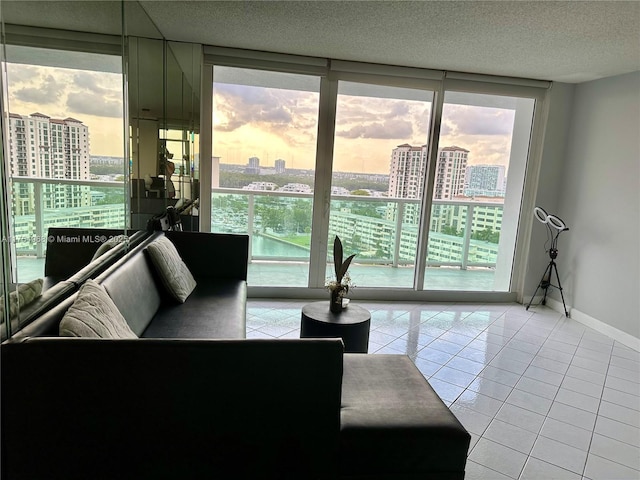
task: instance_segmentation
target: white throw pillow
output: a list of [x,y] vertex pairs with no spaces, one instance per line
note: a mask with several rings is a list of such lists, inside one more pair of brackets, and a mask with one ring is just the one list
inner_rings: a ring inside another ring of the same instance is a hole
[[171,295],[183,304],[196,286],[196,282],[188,268],[180,256],[173,243],[167,238],[163,236],[149,244],[147,250],[153,263],[160,276],[162,282]]
[[93,280],[89,279],[82,286],[75,301],[65,314],[59,326],[59,335],[70,337],[111,338],[138,338],[130,328],[103,286]]

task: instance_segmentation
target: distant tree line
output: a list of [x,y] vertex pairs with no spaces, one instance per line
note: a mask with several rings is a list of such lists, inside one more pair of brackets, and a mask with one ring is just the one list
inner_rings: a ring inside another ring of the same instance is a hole
[[90,164],[89,170],[91,174],[101,175],[124,174],[124,167],[121,165],[100,165]]
[[[306,184],[313,188],[314,184],[314,177],[310,175],[306,176],[282,174],[272,175],[267,175],[249,174],[238,172],[220,171],[220,186],[224,188],[241,188],[253,182],[271,182],[281,187],[288,183],[299,183]],[[371,190],[384,191],[388,190],[388,182],[378,182],[371,180],[365,179],[333,178],[333,186],[342,187],[350,191],[365,190],[369,189]]]

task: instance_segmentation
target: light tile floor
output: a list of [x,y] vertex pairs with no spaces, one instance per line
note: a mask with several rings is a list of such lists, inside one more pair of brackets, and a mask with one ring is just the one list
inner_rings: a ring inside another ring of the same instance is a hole
[[[369,354],[384,353],[409,355],[428,381],[472,435],[467,465],[466,479],[517,479],[640,480],[640,353],[552,310],[540,306],[527,311],[519,304],[428,304],[359,302],[372,313]],[[299,338],[300,309],[307,301],[249,299],[248,303],[247,338]]]

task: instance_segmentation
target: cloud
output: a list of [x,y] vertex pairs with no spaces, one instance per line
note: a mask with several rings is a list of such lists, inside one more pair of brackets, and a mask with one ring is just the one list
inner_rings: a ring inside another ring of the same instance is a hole
[[106,80],[108,84],[109,76],[102,73],[99,74],[85,71],[81,71],[73,74],[73,83],[75,88],[82,89],[101,95],[112,95],[115,89],[117,92],[119,89],[105,87],[100,83]]
[[84,92],[76,93],[73,92],[68,94],[66,105],[70,112],[101,117],[121,118],[123,113],[122,110],[122,101],[113,99],[93,93],[88,93]]
[[394,119],[397,117],[405,117],[410,111],[410,106],[405,102],[397,101],[393,103],[390,111],[385,115],[385,118],[390,119]]
[[214,101],[214,114],[218,121],[214,128],[220,132],[233,132],[247,125],[258,126],[261,130],[269,132],[288,141],[296,136],[293,132],[299,134],[300,130],[315,129],[317,124],[318,100],[318,94],[314,93],[239,85],[221,84],[215,84]]
[[21,87],[13,90],[13,97],[17,100],[27,103],[32,103],[44,105],[56,104],[61,95],[61,91],[63,87],[52,75],[46,75],[39,85],[34,87],[30,86]]
[[413,131],[413,126],[411,122],[404,120],[392,120],[394,121],[385,120],[383,123],[377,122],[354,126],[347,130],[337,130],[336,135],[341,137],[350,138],[365,138],[388,139],[406,139],[411,138]]
[[455,134],[474,135],[510,135],[512,131],[515,113],[511,110],[483,107],[452,105],[445,105],[443,113],[443,118],[451,129],[451,133]]
[[16,85],[22,83],[28,83],[34,79],[39,77],[41,73],[40,69],[36,67],[27,65],[7,63],[7,73],[9,85]]

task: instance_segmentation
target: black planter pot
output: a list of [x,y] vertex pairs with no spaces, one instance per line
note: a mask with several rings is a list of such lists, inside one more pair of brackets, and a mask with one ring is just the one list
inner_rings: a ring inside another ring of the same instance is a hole
[[332,290],[331,291],[330,307],[330,311],[334,313],[338,313],[342,312],[343,308],[342,303],[342,299],[346,291],[346,287],[339,287]]

